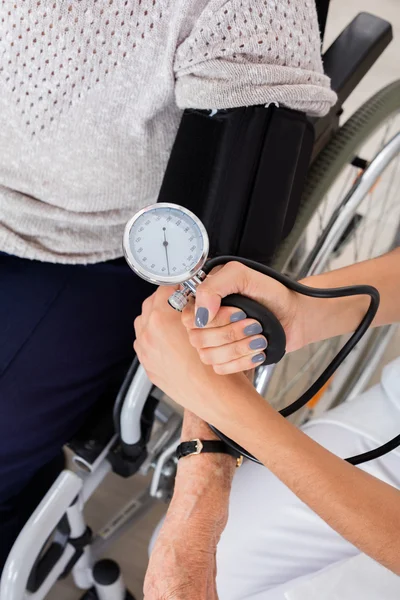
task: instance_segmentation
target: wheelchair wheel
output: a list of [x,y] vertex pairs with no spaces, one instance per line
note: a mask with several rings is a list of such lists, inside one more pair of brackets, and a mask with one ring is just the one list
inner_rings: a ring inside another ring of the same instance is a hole
[[[367,101],[338,131],[310,168],[297,220],[291,233],[279,248],[272,266],[296,278],[338,268],[382,254],[400,244],[400,81],[395,81]],[[294,420],[298,423],[359,393],[366,385],[394,330],[394,326],[371,330],[353,351],[328,384]],[[315,380],[345,341],[345,335],[312,345],[286,356],[276,368],[266,390],[268,399],[278,409],[290,404]],[[327,253],[324,240],[335,231],[338,220],[342,218],[344,205],[350,206],[349,200],[357,186],[357,179],[367,165],[378,156],[380,161],[384,161],[384,170],[372,183],[367,193],[351,209],[350,218],[345,230],[339,233]],[[395,150],[389,157],[384,149],[391,139]]]

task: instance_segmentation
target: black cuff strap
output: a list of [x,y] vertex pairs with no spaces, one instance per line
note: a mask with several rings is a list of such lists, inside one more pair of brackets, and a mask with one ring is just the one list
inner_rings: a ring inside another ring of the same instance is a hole
[[176,454],[178,459],[195,454],[208,453],[222,453],[230,455],[237,459],[237,466],[242,465],[242,456],[236,451],[222,441],[214,440],[205,440],[195,439],[193,440],[181,443],[177,448]]

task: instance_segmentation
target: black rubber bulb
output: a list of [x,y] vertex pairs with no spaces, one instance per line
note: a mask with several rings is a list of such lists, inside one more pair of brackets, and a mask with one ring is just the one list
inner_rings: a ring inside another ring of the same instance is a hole
[[266,351],[266,358],[262,364],[266,365],[278,363],[284,355],[286,350],[286,336],[283,328],[280,322],[271,311],[254,300],[238,294],[232,294],[223,298],[221,302],[222,306],[229,306],[237,308],[243,311],[249,318],[257,320],[262,325],[262,334],[266,337],[268,344]]

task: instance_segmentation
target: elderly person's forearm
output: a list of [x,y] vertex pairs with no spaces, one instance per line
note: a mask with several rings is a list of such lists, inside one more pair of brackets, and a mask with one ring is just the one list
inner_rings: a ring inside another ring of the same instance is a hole
[[[236,462],[233,457],[225,454],[202,454],[180,459],[175,485],[174,495],[152,552],[144,586],[145,598],[151,600],[167,597],[173,600],[182,600],[192,596],[204,600],[217,600],[217,593],[215,585],[216,565],[215,561],[217,544],[228,517],[228,506],[231,484]],[[195,438],[208,439],[215,439],[215,435],[210,430],[206,423],[190,412],[186,410],[182,433],[182,441]]]
[[[221,534],[226,523],[228,512],[229,497],[232,481],[236,466],[236,459],[230,455],[215,453],[203,453],[199,455],[190,456],[180,459],[176,477],[174,494],[169,511],[183,519],[190,519],[193,524],[195,522],[206,525],[205,530],[209,532],[214,531],[217,537]],[[185,411],[181,440],[186,441],[193,439],[212,440],[219,439],[211,430],[206,423],[189,411]]]

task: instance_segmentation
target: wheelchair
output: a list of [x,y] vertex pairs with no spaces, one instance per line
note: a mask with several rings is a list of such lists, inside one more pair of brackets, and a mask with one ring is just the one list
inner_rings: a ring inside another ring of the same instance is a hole
[[[11,550],[1,581],[0,600],[43,600],[57,581],[71,575],[84,600],[133,600],[133,596],[125,587],[119,564],[104,557],[110,545],[142,518],[159,502],[168,503],[172,495],[176,470],[175,452],[179,443],[182,415],[179,409],[144,377],[138,377],[138,363],[136,359],[128,372],[116,399],[93,415],[70,443],[71,467],[62,472],[26,524]],[[342,126],[341,117],[346,100],[392,39],[392,27],[385,20],[367,13],[360,13],[341,33],[323,56],[324,67],[339,101],[324,118],[310,119],[315,136],[311,160],[294,225],[275,253],[270,265],[296,279],[370,258],[383,253],[400,244],[400,201],[396,196],[396,184],[400,179],[400,80],[395,81],[372,96]],[[304,391],[328,363],[343,343],[343,337],[318,343],[287,356],[277,365],[260,367],[256,370],[254,386],[277,410],[289,404]],[[312,401],[292,418],[300,424],[343,401],[351,399],[365,387],[394,332],[394,325],[371,330],[353,351],[334,377]],[[88,526],[84,514],[84,506],[111,471],[123,478],[142,475],[142,489],[95,534]],[[324,30],[329,2],[319,2],[320,29]],[[128,426],[134,432],[135,444],[125,445],[122,432]],[[140,396],[141,412],[131,411]]]

